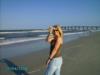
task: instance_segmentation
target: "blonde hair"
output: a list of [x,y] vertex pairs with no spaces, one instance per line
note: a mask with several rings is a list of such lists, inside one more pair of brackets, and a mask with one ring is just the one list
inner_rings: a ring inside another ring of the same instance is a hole
[[59,30],[58,31],[60,35],[62,39],[63,37],[63,33],[62,29],[60,25],[54,25],[55,30]]

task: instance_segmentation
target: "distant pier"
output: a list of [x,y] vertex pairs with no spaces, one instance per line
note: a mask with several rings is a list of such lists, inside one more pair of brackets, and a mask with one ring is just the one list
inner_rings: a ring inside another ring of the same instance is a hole
[[100,30],[100,26],[61,26],[63,30],[68,31],[87,31],[96,30]]

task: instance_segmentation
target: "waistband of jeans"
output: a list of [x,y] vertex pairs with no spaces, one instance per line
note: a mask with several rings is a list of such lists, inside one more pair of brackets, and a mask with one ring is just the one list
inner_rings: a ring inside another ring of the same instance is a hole
[[57,57],[53,58],[53,60],[54,60],[62,59],[62,56]]

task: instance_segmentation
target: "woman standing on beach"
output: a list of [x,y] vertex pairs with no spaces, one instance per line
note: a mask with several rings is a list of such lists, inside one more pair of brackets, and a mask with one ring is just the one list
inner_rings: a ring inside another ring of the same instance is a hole
[[50,54],[46,64],[47,66],[46,72],[45,75],[51,75],[55,74],[56,75],[60,75],[61,65],[62,67],[62,62],[61,49],[60,49],[63,43],[63,33],[61,27],[57,25],[53,26],[53,28],[49,30],[49,35],[47,36],[47,40],[50,44],[51,45],[50,48]]

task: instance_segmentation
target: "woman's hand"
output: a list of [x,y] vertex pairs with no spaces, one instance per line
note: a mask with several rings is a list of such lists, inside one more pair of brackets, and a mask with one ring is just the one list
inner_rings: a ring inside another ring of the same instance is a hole
[[50,33],[54,32],[53,31],[53,27],[49,26],[48,31]]
[[49,58],[46,63],[46,66],[48,66],[48,64],[49,64],[51,60]]

